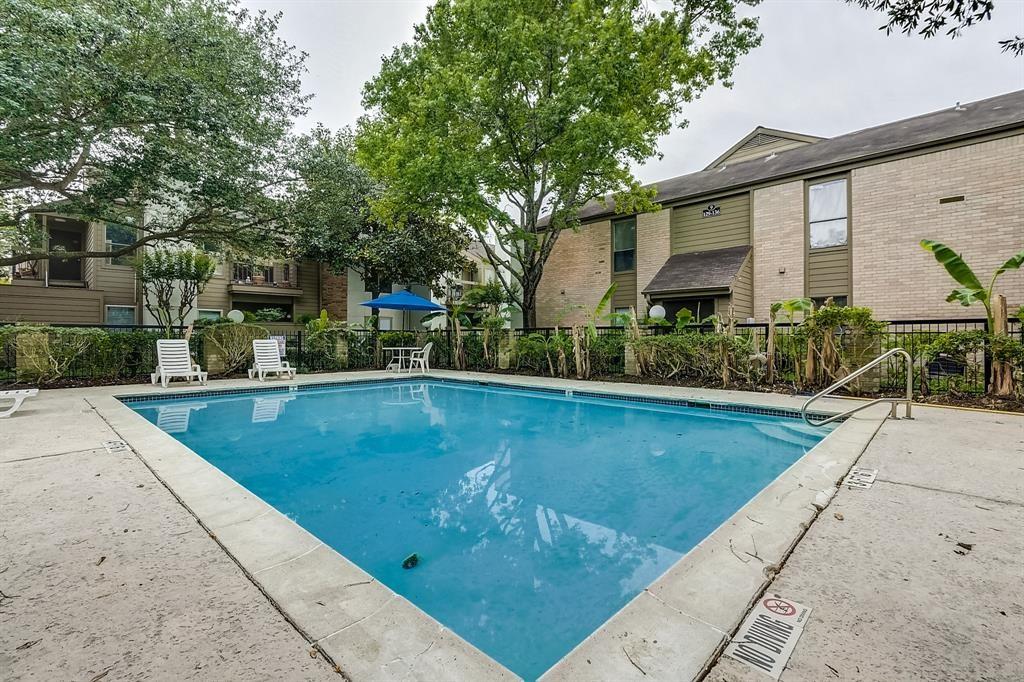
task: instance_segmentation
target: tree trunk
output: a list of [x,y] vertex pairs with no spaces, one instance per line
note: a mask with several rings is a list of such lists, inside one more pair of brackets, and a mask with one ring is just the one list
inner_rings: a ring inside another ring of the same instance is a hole
[[[1014,392],[1013,379],[1013,369],[1010,363],[993,358],[991,365],[991,376],[990,391],[992,395],[1003,397],[1012,396]],[[999,294],[994,297],[994,328],[992,332],[992,339],[1008,336],[1007,305],[1005,296]]]
[[537,327],[536,306],[535,292],[531,292],[528,296],[524,289],[523,298],[523,324],[524,328],[533,329]]

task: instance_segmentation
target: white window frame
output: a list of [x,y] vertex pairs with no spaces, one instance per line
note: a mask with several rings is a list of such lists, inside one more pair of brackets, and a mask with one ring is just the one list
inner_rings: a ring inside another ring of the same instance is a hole
[[[109,224],[105,222],[102,224],[103,232],[104,250],[108,252],[112,250],[112,245],[115,244],[108,239],[108,230]],[[129,263],[115,263],[113,258],[107,257],[105,261],[107,265],[117,267],[132,268],[133,266]],[[118,246],[128,245],[118,242]],[[130,226],[122,226],[126,228]],[[138,228],[130,228],[134,230]]]
[[[825,178],[806,182],[806,217],[807,247],[809,251],[813,251],[830,248],[848,247],[850,240],[850,177],[844,176]],[[843,216],[834,218],[815,220],[811,220],[811,198],[813,188],[843,182],[843,194],[845,209]],[[845,224],[845,236],[842,244],[832,244],[821,246],[815,246],[813,242],[813,233],[814,225],[834,222],[842,219]]]
[[223,309],[210,309],[196,308],[196,320],[203,319],[200,314],[204,313],[216,313],[218,318],[223,317]]
[[112,323],[108,322],[108,313],[111,308],[126,308],[131,310],[133,319],[132,326],[138,325],[138,311],[137,306],[133,305],[115,304],[104,305],[104,325],[111,324],[119,324],[117,323]]

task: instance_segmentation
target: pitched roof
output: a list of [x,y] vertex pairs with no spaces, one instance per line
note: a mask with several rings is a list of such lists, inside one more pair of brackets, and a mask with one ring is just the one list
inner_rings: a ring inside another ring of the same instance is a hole
[[[669,203],[705,195],[720,193],[808,172],[823,171],[829,167],[891,155],[1024,126],[1024,89],[1009,93],[842,135],[764,157],[680,176],[657,182],[650,185],[657,188],[656,203]],[[591,201],[580,212],[580,218],[585,221],[614,215],[614,200],[609,196],[605,202]]]
[[727,161],[730,157],[738,152],[755,149],[764,145],[784,141],[807,144],[823,141],[825,138],[760,126],[758,126],[706,166],[704,170],[713,169]]
[[731,289],[733,281],[751,250],[749,245],[707,251],[684,253],[671,256],[655,275],[642,293],[652,295],[707,290]]

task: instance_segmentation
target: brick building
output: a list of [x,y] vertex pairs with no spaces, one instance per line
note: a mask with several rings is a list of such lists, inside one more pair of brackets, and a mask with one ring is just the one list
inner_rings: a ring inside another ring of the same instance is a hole
[[[1024,90],[827,139],[758,127],[702,171],[655,183],[660,211],[638,215],[616,215],[613,201],[591,203],[582,210],[580,231],[562,233],[545,268],[538,295],[538,325],[569,322],[582,313],[572,306],[594,307],[612,281],[618,284],[612,306],[621,311],[635,306],[641,316],[655,302],[665,306],[671,319],[682,306],[703,317],[711,312],[764,322],[772,302],[799,296],[869,307],[878,319],[927,319],[980,316],[981,312],[945,302],[953,281],[919,244],[921,239],[941,240],[961,252],[982,279],[1024,245]],[[1013,310],[1024,303],[1024,271],[1006,273],[998,285]]]

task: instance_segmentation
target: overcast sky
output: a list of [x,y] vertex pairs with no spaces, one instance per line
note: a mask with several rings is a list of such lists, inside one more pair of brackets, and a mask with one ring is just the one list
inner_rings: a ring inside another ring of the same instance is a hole
[[[1024,0],[997,0],[992,21],[971,28],[954,41],[943,36],[927,40],[879,31],[883,16],[836,0],[765,0],[755,11],[761,18],[762,46],[740,60],[732,89],[715,87],[685,110],[690,125],[661,139],[662,159],[652,159],[635,171],[642,181],[649,182],[701,169],[758,125],[827,137],[1019,89],[1024,89],[1024,60],[999,52],[998,40],[1024,33]],[[281,32],[285,40],[308,53],[305,91],[315,93],[309,116],[298,125],[305,130],[319,121],[333,128],[354,124],[361,112],[361,86],[378,71],[381,57],[413,36],[413,25],[424,18],[428,2],[405,0],[243,0],[248,7],[282,12]],[[668,0],[657,0],[651,3],[667,8]]]

